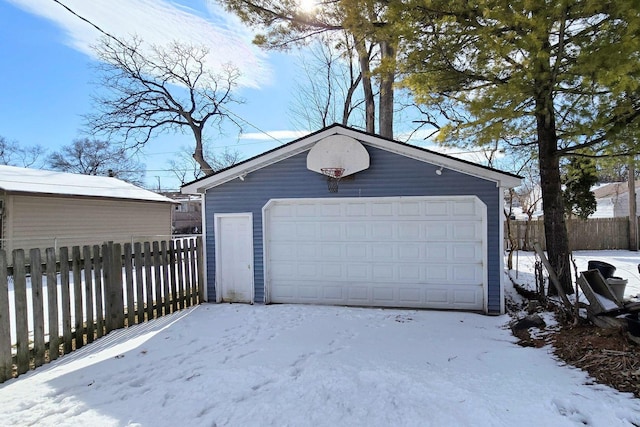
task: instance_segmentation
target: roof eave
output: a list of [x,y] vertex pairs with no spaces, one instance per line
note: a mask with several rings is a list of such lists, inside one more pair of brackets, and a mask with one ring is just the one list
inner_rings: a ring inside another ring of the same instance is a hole
[[332,135],[339,134],[351,137],[371,146],[433,164],[441,167],[495,182],[499,188],[512,188],[521,185],[521,177],[485,167],[424,149],[374,135],[337,125],[333,125],[300,139],[231,167],[208,177],[203,178],[184,185],[181,189],[182,194],[202,194],[211,188],[240,177],[267,166],[310,149],[317,141]]

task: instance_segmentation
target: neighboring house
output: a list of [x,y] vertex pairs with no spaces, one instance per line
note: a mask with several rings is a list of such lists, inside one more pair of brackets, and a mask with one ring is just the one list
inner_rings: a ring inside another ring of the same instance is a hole
[[1,245],[9,254],[14,249],[23,249],[55,247],[91,244],[101,244],[107,241],[126,242],[168,238],[171,234],[171,218],[174,202],[168,198],[117,179],[109,177],[84,175],[6,166],[0,166]]
[[[593,192],[596,199],[597,205],[596,211],[589,217],[594,218],[602,218],[625,217],[629,217],[629,194],[627,182],[617,182],[615,183],[609,183],[601,185],[594,189]],[[636,189],[636,211],[640,213],[639,195],[640,189],[640,181],[636,181],[635,185]]]
[[[503,189],[519,185],[520,177],[416,147],[337,125],[332,126],[183,186],[182,193],[204,195],[207,295],[209,301],[330,304],[335,305],[461,309],[495,314],[504,312],[502,239]],[[323,175],[339,169],[344,175],[332,193],[336,180]]]
[[176,202],[173,213],[173,221],[172,225],[174,234],[194,234],[201,233],[202,229],[202,203],[201,196],[187,195],[177,192],[168,192],[162,194]]

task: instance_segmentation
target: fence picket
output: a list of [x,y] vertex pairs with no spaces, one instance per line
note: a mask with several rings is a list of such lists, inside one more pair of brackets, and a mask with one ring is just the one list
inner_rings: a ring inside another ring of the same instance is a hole
[[144,268],[145,276],[146,298],[146,309],[147,319],[150,320],[154,318],[154,300],[153,283],[151,253],[151,247],[149,242],[144,242]]
[[136,289],[137,318],[137,323],[141,323],[144,322],[144,315],[145,311],[144,302],[144,293],[142,251],[142,247],[140,242],[136,242],[134,245],[134,262]]
[[164,313],[167,315],[171,313],[171,308],[170,285],[169,276],[168,257],[167,242],[163,240],[160,244],[161,248],[161,257],[163,286],[164,306]]
[[154,241],[152,249],[153,254],[154,274],[154,278],[156,301],[156,314],[158,318],[165,314],[164,311],[162,284],[161,267],[161,258],[159,249],[159,245],[158,241]]
[[107,334],[114,329],[113,324],[113,314],[112,312],[113,308],[111,302],[111,288],[110,284],[112,280],[112,254],[109,248],[109,244],[105,242],[102,246],[102,254],[103,276],[105,287],[105,333]]
[[61,296],[62,317],[63,333],[63,354],[69,354],[72,350],[72,339],[71,316],[70,280],[69,260],[68,247],[61,247],[59,251],[60,257]]
[[104,289],[102,279],[103,272],[102,271],[102,266],[100,250],[100,245],[93,245],[93,255],[94,263],[93,261],[95,284],[96,319],[96,337],[99,338],[103,336],[105,324],[104,319]]
[[127,324],[129,328],[135,324],[135,307],[134,284],[133,269],[132,258],[133,256],[131,243],[126,243],[123,248],[124,250],[124,260],[125,280],[127,304]]
[[93,280],[93,266],[91,254],[91,246],[83,246],[83,252],[85,292],[85,308],[86,330],[86,340],[87,344],[93,342],[95,333],[94,318]]
[[108,293],[109,297],[109,305],[111,306],[112,322],[113,329],[119,329],[124,327],[124,298],[123,291],[122,268],[122,245],[118,243],[115,244],[111,243],[109,244],[111,267],[111,280],[109,283],[109,289]]
[[74,302],[74,324],[75,350],[80,348],[84,345],[83,310],[82,285],[81,271],[82,272],[80,246],[72,246],[72,264],[73,286],[74,294],[73,298]]
[[169,258],[170,276],[171,290],[172,308],[173,313],[178,310],[178,293],[176,279],[176,246],[173,240],[169,242]]
[[175,240],[175,246],[177,269],[178,298],[178,308],[179,310],[185,307],[185,285],[184,280],[183,257],[183,253],[182,240]]
[[16,323],[16,348],[17,352],[16,357],[16,362],[18,375],[22,374],[28,371],[29,367],[29,342],[28,319],[27,300],[26,281],[25,258],[24,249],[13,250],[14,286],[15,309]]
[[10,320],[10,315],[8,289],[8,281],[6,251],[0,249],[0,383],[12,378],[13,365],[11,347]]
[[[79,348],[110,331],[124,327],[126,313],[131,312],[139,322],[161,316],[199,303],[203,277],[200,240],[148,242],[137,244],[137,252],[126,245],[123,265],[122,245],[110,243],[102,245],[72,247],[70,255],[68,247],[59,248],[60,279],[58,283],[56,253],[53,248],[46,248],[44,265],[40,249],[29,250],[30,267],[26,265],[25,249],[13,250],[14,301],[9,300],[9,281],[6,253],[0,249],[0,382],[4,382],[15,374],[19,375],[46,362],[47,346],[50,361]],[[12,354],[11,326],[14,321],[16,326],[16,355]],[[134,308],[124,307],[124,293],[128,290],[127,301],[139,306]],[[33,346],[30,345],[29,322],[33,323]],[[43,277],[46,278],[47,293],[45,297]],[[49,315],[45,320],[45,298]],[[29,287],[28,282],[27,270],[31,273]],[[123,276],[128,278],[125,286]],[[142,294],[136,302],[137,293]],[[10,311],[12,302],[15,309]],[[32,302],[29,306],[29,294]]]
[[185,307],[190,307],[191,305],[192,288],[191,279],[190,251],[189,239],[185,239],[183,242],[184,245],[183,248],[184,257],[183,255],[184,265],[184,276],[185,282],[184,286],[185,292]]
[[49,359],[54,360],[58,359],[60,348],[59,317],[58,308],[58,282],[56,274],[56,256],[54,247],[45,249],[46,269],[47,296],[48,314],[48,325],[49,347]]
[[[614,218],[590,218],[585,220],[576,218],[566,219],[566,225],[570,250],[597,250],[620,249],[629,249],[629,217],[616,217]],[[533,244],[538,241],[543,249],[547,249],[544,234],[544,220],[527,221],[523,220],[510,220],[510,226],[517,249],[533,250]],[[505,223],[505,247],[509,247],[509,237],[506,222]]]
[[45,347],[44,324],[44,303],[42,277],[42,265],[40,249],[36,248],[30,250],[31,282],[32,304],[33,337],[34,365],[38,367],[43,365],[45,360]]

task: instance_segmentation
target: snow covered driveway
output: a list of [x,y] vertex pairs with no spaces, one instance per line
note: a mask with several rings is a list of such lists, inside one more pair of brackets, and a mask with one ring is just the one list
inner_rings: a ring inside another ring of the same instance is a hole
[[546,349],[519,348],[505,325],[509,318],[457,312],[369,309],[291,305],[204,305],[151,322],[116,332],[53,363],[0,386],[0,425],[188,426],[515,426],[627,426],[640,423],[640,401],[602,385],[593,385],[584,372],[559,364]]

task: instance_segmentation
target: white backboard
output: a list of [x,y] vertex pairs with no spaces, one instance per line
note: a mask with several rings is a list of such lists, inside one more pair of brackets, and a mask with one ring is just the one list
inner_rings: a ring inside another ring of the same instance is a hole
[[332,135],[317,142],[307,155],[307,168],[312,171],[323,174],[327,174],[321,170],[327,168],[343,168],[342,176],[347,176],[369,168],[370,162],[369,154],[362,144],[355,139],[341,135]]

